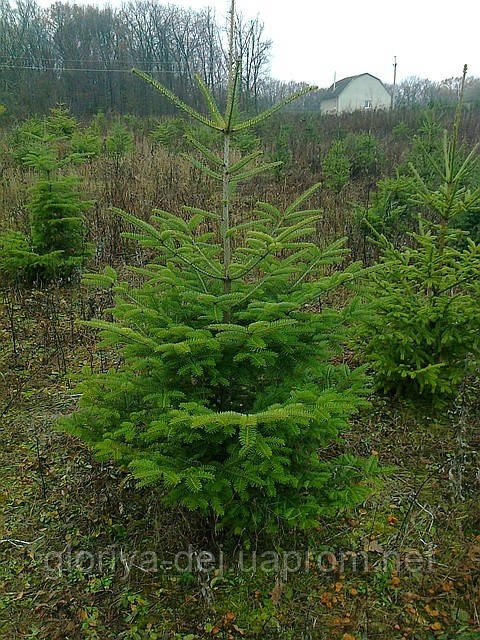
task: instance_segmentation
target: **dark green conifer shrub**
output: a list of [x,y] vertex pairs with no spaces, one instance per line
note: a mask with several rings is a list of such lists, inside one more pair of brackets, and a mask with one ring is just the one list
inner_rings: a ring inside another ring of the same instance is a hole
[[[444,162],[444,149],[442,128],[434,119],[431,113],[427,111],[407,156],[408,162],[403,163],[397,170],[397,176],[393,178],[385,178],[378,181],[376,191],[372,192],[368,207],[361,205],[356,207],[356,223],[363,227],[363,220],[382,234],[396,246],[406,244],[408,232],[418,230],[418,213],[437,223],[439,218],[434,209],[426,209],[418,199],[418,181],[412,174],[411,165],[428,188],[435,190],[439,188],[443,179],[443,174],[438,169]],[[448,219],[448,228],[466,231],[474,242],[480,242],[480,206],[474,201],[470,201],[453,216]],[[480,163],[478,154],[474,154],[470,162],[469,171],[462,176],[462,187],[474,190],[480,183]],[[457,144],[453,170],[458,170],[470,153],[460,145]],[[456,241],[459,247],[466,247],[466,236],[458,235]]]
[[[427,111],[417,135],[414,139],[412,148],[407,157],[407,161],[399,170],[405,175],[411,175],[410,168],[412,164],[428,188],[432,189],[438,189],[442,183],[443,177],[437,167],[444,165],[444,151],[443,132],[441,127],[434,119],[432,114]],[[456,215],[449,218],[448,224],[450,228],[466,231],[474,242],[480,242],[480,206],[473,200],[465,207],[459,210]],[[462,187],[472,190],[476,189],[480,183],[480,162],[477,151],[470,159],[468,172],[462,174]],[[458,171],[469,155],[469,150],[457,143],[453,167],[453,171]],[[466,239],[460,235],[457,240],[459,247],[466,247]]]
[[134,144],[133,137],[126,128],[120,121],[116,121],[113,125],[108,136],[106,137],[105,145],[107,153],[114,158],[117,162],[122,158],[129,154],[133,149]]
[[[373,312],[364,326],[366,340],[366,357],[374,368],[379,386],[412,398],[422,397],[439,406],[456,394],[471,365],[478,363],[480,352],[480,247],[463,232],[450,228],[449,224],[465,211],[478,210],[480,203],[480,186],[472,191],[464,186],[476,162],[476,149],[472,150],[460,166],[458,162],[458,132],[461,109],[460,103],[451,137],[444,136],[443,168],[432,161],[438,176],[439,188],[431,189],[414,167],[417,203],[429,213],[429,220],[419,214],[419,231],[411,234],[414,244],[412,248],[397,249],[383,236],[376,234],[384,250],[380,264],[372,270],[366,285],[366,295],[372,303]],[[459,248],[459,240],[463,236],[465,248]]]
[[430,110],[426,110],[423,116],[417,131],[413,137],[411,146],[406,155],[405,161],[400,165],[399,170],[400,174],[411,177],[411,165],[415,166],[416,170],[422,178],[429,188],[437,188],[440,184],[440,178],[431,161],[440,166],[443,164],[443,129]]
[[323,170],[327,186],[339,193],[342,189],[351,179],[366,178],[373,178],[377,176],[383,163],[383,154],[378,140],[371,134],[367,132],[356,133],[350,133],[343,137],[333,141],[323,161]]
[[91,130],[96,134],[102,136],[106,133],[107,125],[107,119],[105,113],[102,111],[98,111],[93,117],[91,121],[90,126]]
[[157,144],[170,152],[177,152],[182,149],[185,141],[184,139],[187,123],[184,118],[170,118],[158,123],[152,132],[151,136],[155,144]]
[[16,232],[8,232],[0,237],[0,246],[2,250],[0,260],[0,273],[8,280],[28,284],[35,282],[46,282],[57,279],[69,279],[78,270],[89,253],[89,249],[84,240],[82,213],[92,205],[91,201],[84,200],[78,188],[79,182],[76,177],[59,175],[59,170],[68,163],[84,159],[76,153],[62,159],[58,157],[59,151],[54,143],[57,139],[47,136],[42,142],[38,141],[24,157],[24,163],[36,170],[41,175],[30,190],[27,205],[30,216],[30,236],[27,238]]
[[[165,120],[157,124],[151,135],[154,142],[170,152],[187,151],[190,147],[188,138],[192,137],[203,145],[220,146],[222,142],[221,133],[217,131],[213,131],[202,124],[191,124],[184,118],[179,117]],[[245,153],[252,153],[258,146],[260,141],[255,135],[248,131],[242,131],[232,135],[231,146],[236,149]]]
[[73,154],[78,154],[85,158],[92,158],[101,154],[102,142],[101,138],[93,128],[90,127],[83,130],[78,130],[74,132],[71,139],[70,148]]
[[346,155],[350,162],[350,173],[352,178],[373,178],[379,175],[384,162],[384,156],[378,139],[372,134],[368,132],[361,132],[359,133],[350,133],[344,138],[345,151]]
[[63,146],[65,151],[64,156],[70,154],[69,143],[78,131],[78,122],[64,105],[58,105],[50,109],[49,113],[42,118],[33,117],[26,120],[21,123],[14,129],[11,139],[11,154],[13,159],[19,164],[24,164],[24,158],[32,149],[32,147],[40,146],[49,141],[55,141],[57,147]]
[[336,313],[327,303],[321,312],[316,305],[331,291],[358,276],[360,265],[331,270],[347,253],[342,239],[321,250],[311,239],[321,212],[307,205],[319,185],[315,185],[282,210],[261,201],[252,216],[233,224],[232,210],[236,185],[277,165],[273,163],[257,165],[258,150],[232,163],[231,144],[233,135],[256,125],[311,88],[300,91],[256,117],[246,120],[234,118],[240,70],[231,58],[226,112],[222,113],[201,78],[196,77],[209,109],[209,117],[195,111],[142,71],[137,73],[193,118],[221,135],[224,144],[221,155],[191,136],[190,141],[206,161],[190,158],[193,165],[219,183],[223,197],[219,212],[186,207],[186,219],[158,209],[148,223],[117,209],[117,213],[139,230],[127,235],[157,253],[155,262],[133,271],[144,276],[144,283],[135,288],[119,281],[113,268],[87,278],[94,285],[111,287],[114,295],[113,322],[94,321],[89,324],[101,330],[103,344],[121,350],[124,362],[118,369],[86,378],[79,388],[82,394],[79,411],[62,420],[61,427],[92,445],[97,455],[128,467],[140,485],[159,485],[166,505],[182,505],[216,517],[218,525],[240,533],[244,527],[315,526],[319,517],[356,504],[368,494],[367,479],[375,472],[376,458],[364,462],[349,455],[327,453],[327,446],[336,441],[353,413],[364,404],[365,384],[363,370],[352,370],[337,357],[354,307]]
[[[251,153],[255,151],[260,145],[260,139],[256,136],[254,132],[246,131],[241,131],[232,137],[232,147],[243,153]],[[288,161],[291,159],[289,157]],[[281,160],[284,162],[286,160]]]
[[23,164],[23,159],[25,155],[38,140],[44,139],[47,134],[44,119],[36,118],[29,118],[18,125],[12,132],[10,144],[10,151],[12,159],[19,165]]
[[351,174],[351,164],[349,159],[346,154],[346,148],[343,140],[335,140],[331,145],[323,161],[323,173],[325,177],[326,185],[330,188],[339,193],[345,185],[349,183]]
[[11,283],[25,283],[29,284],[34,281],[39,270],[42,272],[46,265],[44,264],[41,256],[33,252],[28,238],[19,232],[8,230],[0,235],[0,282],[1,280]]
[[418,189],[416,179],[412,176],[398,175],[394,178],[385,178],[378,181],[375,192],[371,193],[369,207],[357,206],[355,213],[356,222],[365,227],[366,232],[371,227],[382,234],[396,246],[404,241],[407,234],[418,227],[418,202],[414,201]]
[[141,132],[143,128],[143,123],[141,118],[134,114],[130,114],[128,113],[123,116],[123,120],[127,128],[135,135]]
[[50,109],[50,113],[45,119],[45,123],[47,131],[55,136],[59,137],[62,136],[66,138],[71,138],[78,127],[78,122],[70,113],[69,109],[63,104],[58,104],[57,106]]
[[400,122],[393,127],[392,131],[393,139],[401,141],[408,140],[410,136],[410,130],[408,125],[404,122]]

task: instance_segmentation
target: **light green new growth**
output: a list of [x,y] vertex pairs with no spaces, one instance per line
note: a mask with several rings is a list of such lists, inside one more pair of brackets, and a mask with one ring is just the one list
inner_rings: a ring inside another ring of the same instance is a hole
[[[291,102],[318,88],[314,86],[307,87],[294,93],[264,112],[242,122],[237,122],[235,118],[240,69],[240,62],[233,60],[233,41],[230,36],[229,69],[225,114],[222,115],[213,95],[199,75],[194,76],[205,99],[211,118],[206,117],[181,100],[167,88],[143,72],[134,68],[133,72],[150,84],[188,115],[202,124],[223,134],[223,159],[189,134],[185,137],[202,154],[206,161],[210,161],[216,168],[212,168],[185,153],[184,157],[195,167],[210,177],[222,182],[222,215],[221,236],[223,248],[223,275],[225,292],[230,291],[231,279],[230,267],[231,263],[231,246],[230,215],[232,188],[235,184],[277,167],[281,162],[266,163],[242,171],[246,166],[251,165],[262,152],[254,152],[231,166],[230,147],[232,133],[258,125]],[[232,1],[230,16],[233,20],[235,8]],[[268,244],[275,249],[273,236]],[[198,270],[208,275],[207,271],[203,268]],[[233,23],[230,21],[230,29],[233,34]],[[210,275],[216,278],[216,273]]]

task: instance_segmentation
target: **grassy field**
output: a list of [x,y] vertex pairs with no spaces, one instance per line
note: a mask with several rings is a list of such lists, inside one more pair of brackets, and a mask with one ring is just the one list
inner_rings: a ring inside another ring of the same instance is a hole
[[[375,454],[390,471],[368,500],[353,513],[321,521],[314,533],[289,532],[272,538],[261,533],[237,541],[215,534],[214,525],[186,512],[165,510],[152,490],[137,490],[124,470],[94,461],[85,446],[54,430],[55,419],[76,407],[70,377],[83,369],[100,371],[116,364],[115,355],[97,348],[95,334],[75,321],[102,312],[109,299],[76,286],[29,292],[6,292],[1,310],[1,406],[2,445],[0,449],[0,638],[82,639],[239,638],[443,639],[479,640],[480,636],[480,514],[478,490],[478,409],[475,405],[475,389],[466,387],[461,407],[437,420],[416,408],[400,408],[390,400],[373,396],[371,407],[358,418],[340,446],[362,455]],[[462,495],[453,496],[460,454],[462,458]],[[459,452],[456,434],[463,432],[464,447]]]
[[[110,293],[88,289],[78,283],[39,289],[2,288],[0,313],[0,638],[56,640],[262,639],[295,640],[480,640],[480,457],[478,388],[468,380],[454,407],[440,414],[372,393],[369,407],[356,417],[344,440],[320,452],[325,458],[346,450],[362,456],[377,455],[385,471],[382,482],[371,488],[371,496],[353,512],[319,520],[314,532],[284,531],[272,537],[261,531],[232,538],[216,531],[215,524],[185,510],[168,510],[162,506],[160,490],[138,489],[124,468],[95,461],[86,446],[54,429],[57,418],[74,411],[78,399],[73,391],[76,374],[107,371],[120,365],[118,353],[98,347],[96,332],[78,321],[109,318]],[[256,178],[236,194],[234,223],[260,199],[281,206],[312,184],[323,179],[322,162],[333,138],[369,130],[378,140],[383,160],[371,175],[357,175],[338,192],[326,187],[312,198],[312,205],[324,209],[315,240],[323,247],[332,239],[347,235],[353,258],[371,263],[376,254],[354,217],[355,206],[367,207],[378,179],[395,175],[396,167],[407,159],[423,115],[412,113],[356,114],[307,122],[290,116],[263,132],[262,145],[268,158],[274,157],[278,126],[288,126],[289,163],[280,174]],[[155,206],[180,214],[185,204],[214,209],[220,205],[220,196],[213,196],[212,184],[177,155],[155,146],[144,130],[134,130],[134,150],[119,160],[103,154],[71,169],[82,177],[84,195],[96,201],[85,217],[87,239],[96,247],[87,267],[96,272],[108,263],[118,268],[123,279],[135,277],[124,273],[124,263],[143,265],[149,256],[120,234],[128,227],[111,213],[112,204],[146,220]],[[11,156],[9,130],[0,136],[0,231],[10,228],[27,232],[26,195],[36,176]],[[478,112],[467,111],[461,137],[470,146],[480,135]],[[398,136],[400,123],[408,135]]]

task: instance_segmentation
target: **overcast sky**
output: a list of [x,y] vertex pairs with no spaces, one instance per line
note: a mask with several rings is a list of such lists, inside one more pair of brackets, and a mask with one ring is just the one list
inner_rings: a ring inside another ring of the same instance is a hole
[[[332,83],[335,71],[337,80],[347,76],[368,72],[390,84],[393,77],[393,57],[397,55],[399,80],[409,76],[427,77],[435,81],[461,74],[464,63],[469,64],[469,75],[480,76],[480,0],[349,0],[237,0],[237,8],[248,17],[259,16],[265,25],[266,35],[273,40],[271,63],[272,76],[284,81],[303,81],[325,87]],[[229,4],[228,0],[165,0],[166,3],[196,8],[208,6],[214,7],[220,20],[224,20]],[[82,4],[103,4],[86,0],[78,0]],[[116,0],[109,3],[119,7],[121,0]],[[43,5],[49,4],[48,0],[41,0]]]

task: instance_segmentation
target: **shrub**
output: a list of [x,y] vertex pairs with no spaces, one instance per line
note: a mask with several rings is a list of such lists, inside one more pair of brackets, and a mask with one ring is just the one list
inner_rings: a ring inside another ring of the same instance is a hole
[[345,143],[341,140],[335,140],[332,144],[323,161],[323,173],[325,177],[327,186],[335,191],[339,193],[342,189],[350,180],[351,168],[351,164],[346,154]]
[[125,124],[134,134],[142,131],[143,123],[141,118],[134,114],[125,114],[123,117]]
[[[433,190],[440,188],[443,178],[442,173],[437,169],[444,164],[444,134],[439,124],[434,119],[432,114],[427,111],[417,134],[414,138],[413,145],[407,156],[407,160],[399,169],[400,174],[407,179],[411,179],[411,169],[412,165],[427,187]],[[458,229],[468,232],[470,238],[476,242],[480,242],[480,206],[474,201],[468,201],[468,208],[459,209],[455,215],[450,217],[448,221],[448,226],[453,229]],[[477,151],[474,151],[468,163],[468,170],[462,173],[462,187],[466,189],[475,189],[480,183],[480,164]],[[458,171],[465,162],[469,155],[469,151],[457,143],[455,147],[455,157],[453,161],[453,170]],[[465,236],[459,235],[456,241],[460,247],[466,247]]]
[[438,166],[442,166],[443,160],[443,132],[442,128],[429,111],[426,111],[416,134],[413,138],[412,146],[407,154],[405,162],[400,167],[400,174],[411,176],[411,165],[415,166],[416,170],[422,178],[429,188],[437,188],[440,184],[440,177],[432,162]]
[[118,161],[119,160],[129,154],[133,149],[133,136],[129,133],[124,125],[117,121],[113,125],[109,134],[106,139],[105,144],[107,153]]
[[421,396],[436,405],[441,405],[456,394],[472,363],[478,362],[480,351],[480,316],[478,312],[480,300],[480,247],[467,237],[464,250],[458,249],[458,239],[467,235],[448,226],[462,211],[478,208],[480,201],[480,187],[471,192],[463,186],[475,160],[475,149],[470,153],[464,163],[458,168],[457,146],[461,104],[460,102],[451,139],[444,137],[444,169],[437,168],[440,185],[438,189],[430,189],[415,169],[417,202],[433,213],[436,223],[419,216],[419,232],[411,234],[415,244],[414,248],[396,249],[383,237],[376,234],[383,247],[381,262],[372,272],[366,287],[366,293],[373,306],[373,312],[364,328],[367,339],[366,357],[373,365],[379,387],[413,398]]
[[91,130],[98,135],[103,135],[106,131],[107,123],[106,114],[102,111],[98,111],[92,118],[90,126]]
[[72,137],[70,146],[72,153],[78,154],[86,158],[91,158],[100,155],[102,145],[102,141],[99,135],[95,131],[90,128],[87,129],[75,131]]
[[69,110],[62,105],[50,109],[50,113],[42,118],[29,118],[16,127],[11,138],[11,156],[18,164],[24,164],[24,157],[31,151],[34,146],[41,146],[48,141],[55,141],[57,147],[64,146],[67,150],[68,144],[62,144],[66,141],[70,141],[78,135],[78,123],[76,119],[70,115]]
[[[157,124],[151,135],[155,143],[160,145],[170,152],[186,151],[189,147],[187,138],[192,137],[203,145],[213,145],[217,146],[221,144],[221,135],[218,131],[213,132],[207,127],[203,125],[193,125],[189,123],[182,117],[165,120]],[[253,134],[247,131],[242,131],[232,135],[231,146],[243,152],[250,153],[258,146],[259,140]]]
[[392,133],[394,140],[404,141],[409,139],[410,135],[410,130],[406,122],[400,122],[392,128]]
[[260,144],[260,140],[254,133],[247,131],[241,131],[232,136],[232,146],[236,149],[244,153],[252,153],[258,148]]
[[384,161],[384,156],[378,140],[373,134],[366,132],[362,132],[357,134],[350,133],[344,138],[345,152],[350,162],[350,170],[352,179],[361,177],[366,178],[376,177],[379,174]]
[[177,152],[184,146],[184,137],[187,124],[184,118],[174,118],[163,121],[157,124],[151,135],[154,142],[170,152]]
[[379,268],[372,273],[368,287],[368,298],[373,301],[373,312],[366,327],[367,338],[366,356],[373,366],[379,388],[415,399],[421,397],[438,405],[455,395],[466,374],[470,359],[478,359],[480,342],[480,317],[478,313],[480,294],[478,275],[480,268],[480,247],[470,242],[467,249],[459,252],[454,246],[459,233],[448,229],[440,233],[435,228],[412,234],[417,246],[401,250],[385,244]]
[[38,143],[25,155],[24,162],[38,171],[42,175],[30,190],[27,205],[30,215],[30,237],[26,238],[15,232],[8,232],[0,237],[0,243],[3,250],[0,259],[0,272],[8,279],[27,284],[37,281],[44,282],[56,279],[70,279],[90,252],[83,239],[83,222],[81,213],[90,207],[92,202],[83,199],[78,189],[78,179],[73,176],[60,176],[57,171],[71,160],[78,159],[77,154],[61,160],[51,138],[46,138],[43,146]]
[[117,209],[119,215],[139,230],[128,235],[156,252],[157,260],[138,271],[146,280],[138,288],[119,282],[113,268],[87,278],[92,284],[111,287],[116,298],[112,312],[115,322],[94,321],[89,324],[101,330],[104,344],[122,351],[122,366],[107,373],[88,377],[81,386],[81,409],[61,422],[62,427],[92,445],[97,455],[128,467],[140,485],[159,485],[166,505],[182,505],[216,517],[218,525],[240,533],[244,527],[316,526],[318,516],[332,513],[362,501],[368,492],[365,480],[375,470],[376,458],[363,462],[351,456],[318,453],[337,439],[352,413],[364,404],[365,384],[363,370],[351,370],[336,358],[353,308],[337,312],[327,306],[320,313],[311,304],[358,275],[359,264],[351,264],[344,270],[331,270],[330,265],[340,263],[346,252],[343,239],[322,250],[309,240],[321,213],[305,204],[318,188],[316,184],[283,210],[260,202],[252,217],[233,227],[230,219],[235,185],[276,166],[274,162],[256,166],[257,151],[232,164],[230,146],[232,134],[256,125],[285,104],[311,89],[300,91],[273,109],[247,121],[233,118],[238,69],[231,69],[225,115],[221,114],[206,85],[197,77],[211,114],[208,118],[191,109],[160,84],[142,72],[136,72],[188,114],[223,136],[223,156],[190,136],[190,141],[205,159],[205,165],[193,157],[190,162],[220,184],[223,196],[220,212],[187,207],[188,219],[157,209],[149,224]]
[[386,178],[378,181],[376,191],[372,193],[370,207],[358,207],[356,215],[361,220],[365,220],[368,226],[372,227],[387,238],[395,243],[399,238],[403,238],[417,226],[418,204],[414,200],[417,190],[417,183],[415,177],[398,175],[394,178]]
[[45,118],[45,122],[47,131],[58,137],[63,136],[70,139],[78,127],[78,122],[70,113],[69,109],[63,104],[60,104],[55,107],[51,108],[49,115]]
[[34,253],[28,239],[24,237],[21,233],[13,231],[8,231],[0,235],[0,269],[1,279],[10,282],[31,282],[35,280],[38,268],[44,268],[40,264],[42,259],[39,255]]
[[32,146],[36,141],[45,139],[46,131],[45,121],[38,118],[31,118],[24,121],[15,128],[12,134],[10,146],[10,151],[12,159],[18,164],[23,164],[23,159],[26,153],[28,153]]

